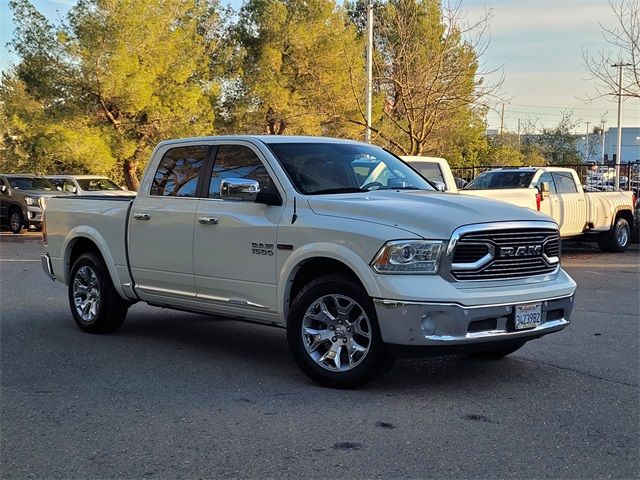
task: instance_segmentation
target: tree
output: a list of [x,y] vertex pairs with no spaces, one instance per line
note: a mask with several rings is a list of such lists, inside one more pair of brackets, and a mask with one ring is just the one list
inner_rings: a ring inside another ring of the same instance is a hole
[[233,76],[225,83],[230,87],[225,93],[224,113],[227,126],[235,132],[244,132],[276,134],[317,134],[352,137],[359,135],[361,129],[346,120],[358,114],[359,99],[364,89],[363,58],[364,45],[356,34],[355,27],[348,23],[344,9],[337,6],[334,0],[249,0],[241,9],[234,33],[236,67]]
[[[483,79],[478,57],[487,46],[482,37],[487,18],[473,25],[464,25],[458,8],[442,10],[438,0],[391,0],[379,6],[376,12],[376,53],[374,65],[377,102],[382,102],[373,121],[374,139],[401,154],[414,155],[441,155],[453,160],[454,165],[476,160],[487,147],[484,137],[484,117],[486,113],[483,102],[497,92],[498,85],[487,85]],[[358,4],[351,6],[352,16],[358,17],[362,9]],[[353,119],[361,124],[363,120]]]
[[70,12],[66,22],[54,28],[27,0],[10,1],[17,27],[13,47],[21,59],[15,69],[16,78],[23,83],[27,96],[41,104],[41,117],[36,123],[45,133],[47,149],[57,144],[63,152],[65,143],[77,137],[88,139],[83,149],[66,151],[70,162],[94,162],[91,145],[97,145],[119,165],[128,188],[138,189],[137,171],[158,141],[173,137],[198,135],[211,132],[214,118],[211,98],[218,92],[209,67],[211,40],[211,18],[216,19],[216,4],[193,0],[81,0]]
[[541,133],[534,135],[528,135],[524,137],[524,150],[530,152],[534,152],[544,157],[547,163],[551,165],[574,164],[581,163],[581,158],[576,146],[576,135],[573,133],[581,121],[575,117],[572,111],[563,111],[561,120],[555,127],[542,129]]
[[624,67],[625,75],[625,80],[622,87],[622,96],[640,99],[640,0],[624,0],[618,4],[610,0],[609,3],[618,25],[611,29],[601,24],[601,30],[606,41],[613,47],[613,51],[602,51],[595,55],[591,55],[587,50],[583,52],[584,63],[587,70],[596,82],[596,98],[611,95],[617,95],[619,89],[618,68],[611,66],[618,63],[627,63],[631,65]]

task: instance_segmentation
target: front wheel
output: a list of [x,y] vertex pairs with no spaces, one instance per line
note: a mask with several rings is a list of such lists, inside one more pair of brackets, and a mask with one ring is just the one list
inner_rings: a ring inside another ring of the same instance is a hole
[[20,234],[24,227],[24,219],[22,214],[20,210],[14,209],[11,213],[9,219],[9,225],[10,229],[13,234]]
[[306,375],[320,385],[335,388],[355,388],[373,380],[383,374],[393,364],[381,339],[374,306],[370,298],[360,285],[346,276],[337,274],[321,276],[303,289],[294,299],[287,323],[287,337],[291,352],[297,364]]
[[70,306],[74,320],[81,330],[88,333],[98,334],[111,332],[117,330],[125,320],[130,303],[121,298],[116,291],[104,261],[97,255],[93,253],[83,253],[75,262],[72,268],[68,288],[68,295]]
[[613,252],[622,253],[626,251],[628,246],[631,234],[630,226],[628,222],[625,218],[620,217],[617,218],[613,227],[610,231],[601,234],[598,243],[601,250],[605,252]]

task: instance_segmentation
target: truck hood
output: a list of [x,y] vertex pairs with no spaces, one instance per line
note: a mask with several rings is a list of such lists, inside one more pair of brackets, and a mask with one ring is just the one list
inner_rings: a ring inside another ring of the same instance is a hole
[[549,217],[533,210],[513,206],[503,202],[488,199],[438,192],[385,190],[366,193],[312,196],[308,198],[309,206],[315,214],[346,218],[391,226],[409,231],[424,238],[439,239],[448,239],[456,228],[464,225],[493,222],[510,221],[554,221]]

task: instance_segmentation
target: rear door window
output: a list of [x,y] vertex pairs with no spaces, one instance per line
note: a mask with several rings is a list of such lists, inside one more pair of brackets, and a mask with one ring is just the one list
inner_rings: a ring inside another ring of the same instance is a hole
[[577,193],[578,191],[574,179],[570,173],[560,172],[553,172],[552,174],[556,187],[558,193]]
[[168,150],[164,155],[155,174],[152,184],[150,194],[156,196],[195,197],[199,176],[206,161],[209,147],[204,145],[179,147]]

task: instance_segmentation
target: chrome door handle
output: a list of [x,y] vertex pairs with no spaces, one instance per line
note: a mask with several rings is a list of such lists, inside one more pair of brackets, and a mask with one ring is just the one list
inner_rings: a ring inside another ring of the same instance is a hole
[[200,217],[199,216],[198,221],[200,224],[211,225],[217,225],[218,223],[218,218],[212,217]]
[[136,219],[141,220],[150,220],[151,216],[150,214],[146,213],[136,213],[132,216]]

